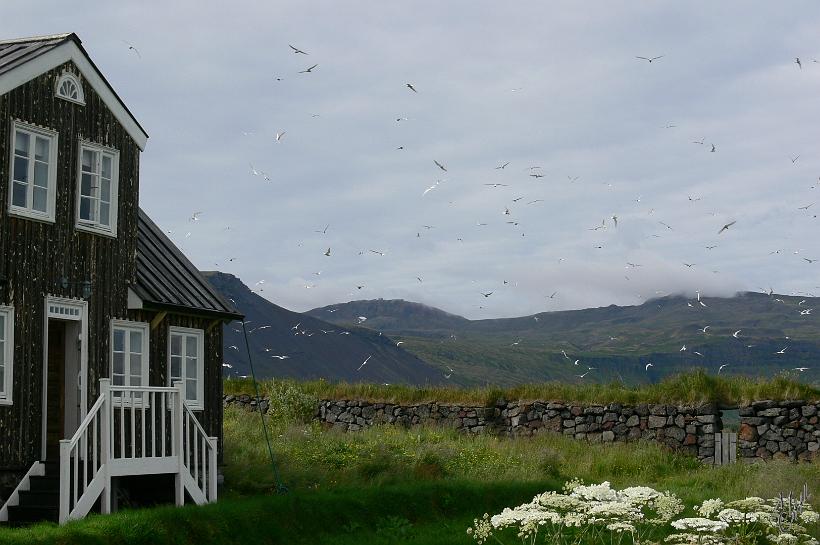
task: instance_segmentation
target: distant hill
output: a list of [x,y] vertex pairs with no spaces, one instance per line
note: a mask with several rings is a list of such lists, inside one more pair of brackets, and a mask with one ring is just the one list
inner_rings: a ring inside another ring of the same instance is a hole
[[[318,379],[413,384],[419,385],[440,383],[444,380],[441,372],[415,355],[404,350],[388,337],[374,330],[360,327],[343,327],[280,307],[255,294],[235,276],[219,272],[203,272],[207,279],[245,315],[255,370],[259,377],[286,377],[302,379]],[[250,375],[241,323],[235,322],[225,328],[224,353],[226,376]]]
[[[401,300],[390,300],[379,299],[351,301],[347,303],[317,308],[304,314],[336,324],[360,324],[366,327],[385,332],[399,332],[411,330],[417,334],[449,331],[466,327],[471,323],[468,319],[423,304]],[[365,322],[359,319],[365,317]]]
[[[658,298],[636,306],[614,306],[571,311],[547,312],[519,318],[470,320],[426,306],[400,300],[353,301],[312,310],[305,314],[321,317],[338,325],[354,324],[380,331],[403,341],[403,347],[452,375],[450,380],[463,385],[491,383],[503,385],[546,380],[652,382],[674,373],[700,366],[716,373],[721,365],[728,364],[721,373],[768,376],[785,371],[806,382],[820,382],[820,326],[815,315],[805,310],[820,307],[820,299],[743,292],[734,297],[692,299],[676,296]],[[796,366],[810,368],[803,372],[795,371]]]

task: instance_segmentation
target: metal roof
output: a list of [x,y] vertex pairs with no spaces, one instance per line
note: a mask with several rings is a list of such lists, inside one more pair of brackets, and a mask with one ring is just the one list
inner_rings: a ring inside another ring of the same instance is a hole
[[79,44],[81,43],[78,37],[74,34],[70,33],[62,34],[24,38],[10,40],[0,41],[0,74],[7,72],[53,49],[69,39],[73,39]]
[[242,319],[242,315],[216,291],[208,281],[149,217],[141,208],[139,214],[137,248],[137,272],[136,285],[132,286],[133,290],[142,301],[145,308],[182,312],[211,314],[217,317],[233,319]]

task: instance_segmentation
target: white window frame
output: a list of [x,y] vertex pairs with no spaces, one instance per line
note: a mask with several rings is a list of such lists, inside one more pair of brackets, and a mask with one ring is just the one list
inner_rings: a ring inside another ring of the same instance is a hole
[[[37,126],[14,119],[11,124],[9,149],[8,210],[10,215],[53,223],[55,222],[57,171],[58,153],[58,135],[56,131]],[[35,162],[33,151],[37,136],[49,140],[49,157],[48,166],[46,211],[42,212],[33,209],[34,166]],[[16,135],[18,131],[28,134],[30,138],[30,147],[29,151],[27,181],[27,206],[18,206],[13,204],[14,175],[14,162],[16,147]]]
[[[130,357],[124,359],[124,374],[123,385],[114,385],[114,336],[115,330],[120,329],[126,331],[124,348],[127,355],[130,351],[130,332],[134,331],[138,331],[142,333],[142,368],[140,373],[141,381],[140,387],[149,387],[150,349],[150,342],[149,338],[150,332],[149,324],[146,322],[140,322],[115,319],[111,321],[109,340],[109,376],[111,380],[111,388],[115,389],[120,386],[132,386],[130,383],[130,378],[132,374],[130,371]],[[123,402],[120,395],[112,395],[112,400],[120,406]],[[142,400],[138,399],[134,399],[134,406],[143,406]],[[147,401],[143,404],[147,407],[148,405]],[[130,401],[125,406],[131,406]]]
[[[117,237],[118,201],[119,171],[119,151],[115,149],[80,139],[78,150],[77,169],[76,216],[75,229],[113,237]],[[96,215],[97,221],[86,220],[80,219],[80,210],[82,198],[81,192],[82,184],[82,158],[84,149],[98,154],[99,159],[97,163],[96,176],[101,176],[102,155],[109,155],[112,160],[109,219],[110,225],[104,225],[99,222],[99,195],[96,196],[94,201],[97,207]]]
[[[168,385],[173,386],[174,380],[171,375],[172,339],[173,335],[181,335],[183,339],[182,346],[182,361],[180,365],[180,376],[175,380],[182,380],[185,385],[186,397],[185,401],[192,410],[204,410],[204,373],[205,369],[204,362],[204,330],[201,329],[171,326],[168,335],[168,352],[167,365]],[[185,364],[187,343],[185,339],[192,336],[197,338],[197,375],[196,394],[197,398],[193,400],[187,398],[186,366]]]
[[0,313],[5,319],[5,329],[3,333],[4,344],[3,348],[4,356],[4,366],[3,371],[4,377],[3,388],[0,392],[0,405],[9,406],[13,404],[13,400],[12,396],[13,390],[13,371],[14,363],[13,359],[14,351],[14,308],[10,306],[0,306]]
[[[78,77],[73,73],[66,71],[61,74],[57,79],[55,85],[55,96],[62,99],[81,105],[85,105],[84,91]],[[71,82],[76,88],[78,96],[77,98],[73,98],[62,93],[61,89],[65,81]]]

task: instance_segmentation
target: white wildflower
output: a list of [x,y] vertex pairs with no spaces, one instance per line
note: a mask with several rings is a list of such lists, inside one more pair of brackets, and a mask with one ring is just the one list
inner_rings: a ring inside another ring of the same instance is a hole
[[707,518],[723,509],[724,504],[721,499],[717,498],[718,499],[713,499],[705,500],[696,510],[700,515]]
[[816,523],[820,520],[820,516],[817,512],[809,510],[805,510],[800,513],[799,517],[802,522],[806,524],[811,524]]
[[637,486],[635,487],[629,487],[620,491],[619,496],[621,499],[635,503],[647,503],[661,495],[660,492],[649,487],[641,486]]
[[636,529],[634,525],[628,523],[622,522],[616,522],[609,524],[605,527],[609,530],[618,533],[627,532],[634,533]]
[[726,507],[737,509],[741,511],[759,511],[768,510],[769,506],[766,505],[766,501],[762,498],[758,497],[747,497],[747,498],[726,503]]
[[664,524],[682,512],[685,507],[683,503],[678,497],[673,494],[667,492],[660,495],[654,499],[652,506],[658,516],[647,521],[654,524]]
[[668,536],[665,541],[668,543],[679,545],[724,545],[727,543],[722,536],[696,534],[688,533],[680,533]]
[[579,485],[575,486],[571,493],[571,496],[580,498],[585,500],[608,501],[613,501],[617,499],[617,492],[611,488],[610,484],[607,480],[602,483],[597,485]]
[[772,535],[768,536],[769,540],[778,545],[796,545],[799,541],[798,537],[792,534],[783,533],[778,535]]
[[728,528],[728,523],[721,521],[716,521],[705,518],[695,517],[693,518],[686,518],[675,520],[671,524],[675,529],[682,530],[687,530],[699,532],[717,533],[724,531]]
[[630,503],[614,501],[608,502],[591,502],[585,510],[586,515],[594,522],[605,522],[610,520],[631,521],[638,521],[643,519],[643,514],[639,508]]
[[492,527],[489,521],[489,516],[486,512],[482,519],[474,519],[473,527],[467,528],[467,534],[472,536],[479,545],[483,544],[491,535],[492,531]]

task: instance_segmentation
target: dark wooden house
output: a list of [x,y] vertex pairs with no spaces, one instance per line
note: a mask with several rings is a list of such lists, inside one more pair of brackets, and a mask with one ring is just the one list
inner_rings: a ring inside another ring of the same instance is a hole
[[0,506],[0,521],[19,522],[44,518],[63,521],[84,516],[91,508],[107,512],[116,507],[117,483],[154,475],[167,475],[171,496],[179,504],[188,498],[199,503],[215,500],[222,425],[222,324],[241,318],[139,207],[139,160],[148,136],[88,56],[76,34],[0,41]]

